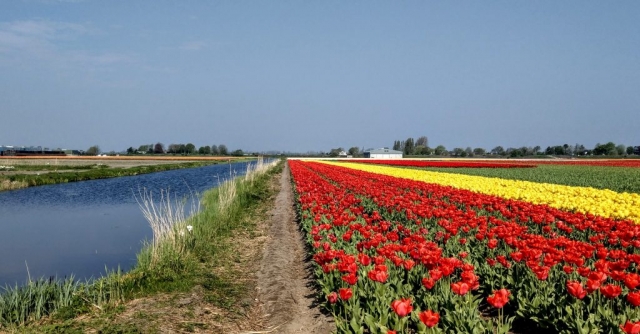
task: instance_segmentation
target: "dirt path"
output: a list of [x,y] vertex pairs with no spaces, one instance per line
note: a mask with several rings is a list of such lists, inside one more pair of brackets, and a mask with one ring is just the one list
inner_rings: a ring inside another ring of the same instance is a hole
[[312,287],[312,275],[305,263],[306,253],[301,233],[296,222],[293,204],[293,195],[291,187],[288,165],[286,164],[280,180],[280,190],[275,202],[275,206],[271,213],[271,219],[268,238],[264,245],[263,256],[257,276],[258,280],[258,293],[257,302],[261,308],[268,327],[272,329],[274,333],[310,333],[323,334],[335,331],[335,326],[329,317],[322,314],[314,303],[314,291]]

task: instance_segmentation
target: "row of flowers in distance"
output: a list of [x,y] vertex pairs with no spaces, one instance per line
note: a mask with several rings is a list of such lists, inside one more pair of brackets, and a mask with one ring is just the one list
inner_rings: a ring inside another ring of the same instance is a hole
[[623,220],[627,219],[640,224],[640,194],[630,193],[620,193],[605,189],[599,189],[515,180],[456,174],[400,168],[377,165],[325,161],[324,163],[342,166],[358,170],[424,182],[448,186],[459,189],[464,189],[479,193],[538,204],[542,204],[563,210],[581,213],[588,213],[603,217]]

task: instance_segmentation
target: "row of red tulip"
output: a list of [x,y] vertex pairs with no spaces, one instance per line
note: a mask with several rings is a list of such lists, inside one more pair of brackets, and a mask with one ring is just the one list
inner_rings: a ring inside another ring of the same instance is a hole
[[426,167],[446,168],[532,168],[537,166],[535,164],[527,163],[512,163],[503,161],[499,162],[482,160],[484,161],[476,161],[462,160],[458,161],[450,160],[443,161],[427,160],[391,160],[387,159],[383,160],[371,159],[352,159],[348,162],[367,163],[395,166],[417,167],[428,168]]

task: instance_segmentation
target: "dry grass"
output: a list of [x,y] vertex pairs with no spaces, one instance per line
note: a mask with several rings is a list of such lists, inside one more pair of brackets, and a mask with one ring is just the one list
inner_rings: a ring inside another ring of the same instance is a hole
[[0,191],[7,190],[13,190],[18,189],[27,188],[28,184],[26,182],[18,181],[14,181],[6,180],[7,179],[0,181]]

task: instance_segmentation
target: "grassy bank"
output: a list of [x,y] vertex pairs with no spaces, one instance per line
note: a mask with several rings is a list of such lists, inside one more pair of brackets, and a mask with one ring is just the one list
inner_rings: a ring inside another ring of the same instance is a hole
[[[155,332],[141,323],[113,324],[113,318],[126,310],[125,303],[133,299],[166,294],[186,292],[198,287],[205,301],[213,306],[231,309],[247,305],[239,302],[246,294],[247,285],[230,269],[239,261],[232,251],[231,236],[245,232],[251,234],[255,225],[256,209],[265,206],[265,202],[274,194],[269,185],[270,179],[283,168],[282,162],[276,166],[257,163],[245,176],[229,180],[220,186],[203,194],[200,198],[201,211],[186,219],[189,209],[183,206],[184,201],[176,201],[168,195],[159,200],[143,196],[138,200],[154,231],[154,239],[148,243],[138,255],[137,267],[127,273],[109,272],[104,277],[93,282],[79,282],[72,279],[64,280],[43,280],[31,281],[21,287],[7,288],[0,296],[0,331],[35,333],[82,333],[90,330],[105,333],[122,333]],[[200,325],[195,321],[184,325],[186,330]]]
[[[165,171],[179,169],[199,167],[213,164],[228,163],[225,161],[200,161],[194,162],[138,166],[126,168],[117,168],[99,164],[86,166],[65,166],[43,165],[39,166],[25,165],[16,165],[6,170],[30,172],[28,173],[19,173],[8,175],[0,175],[0,191],[17,189],[36,186],[72,182],[126,176],[130,176]],[[42,171],[42,173],[33,173],[37,171]]]

